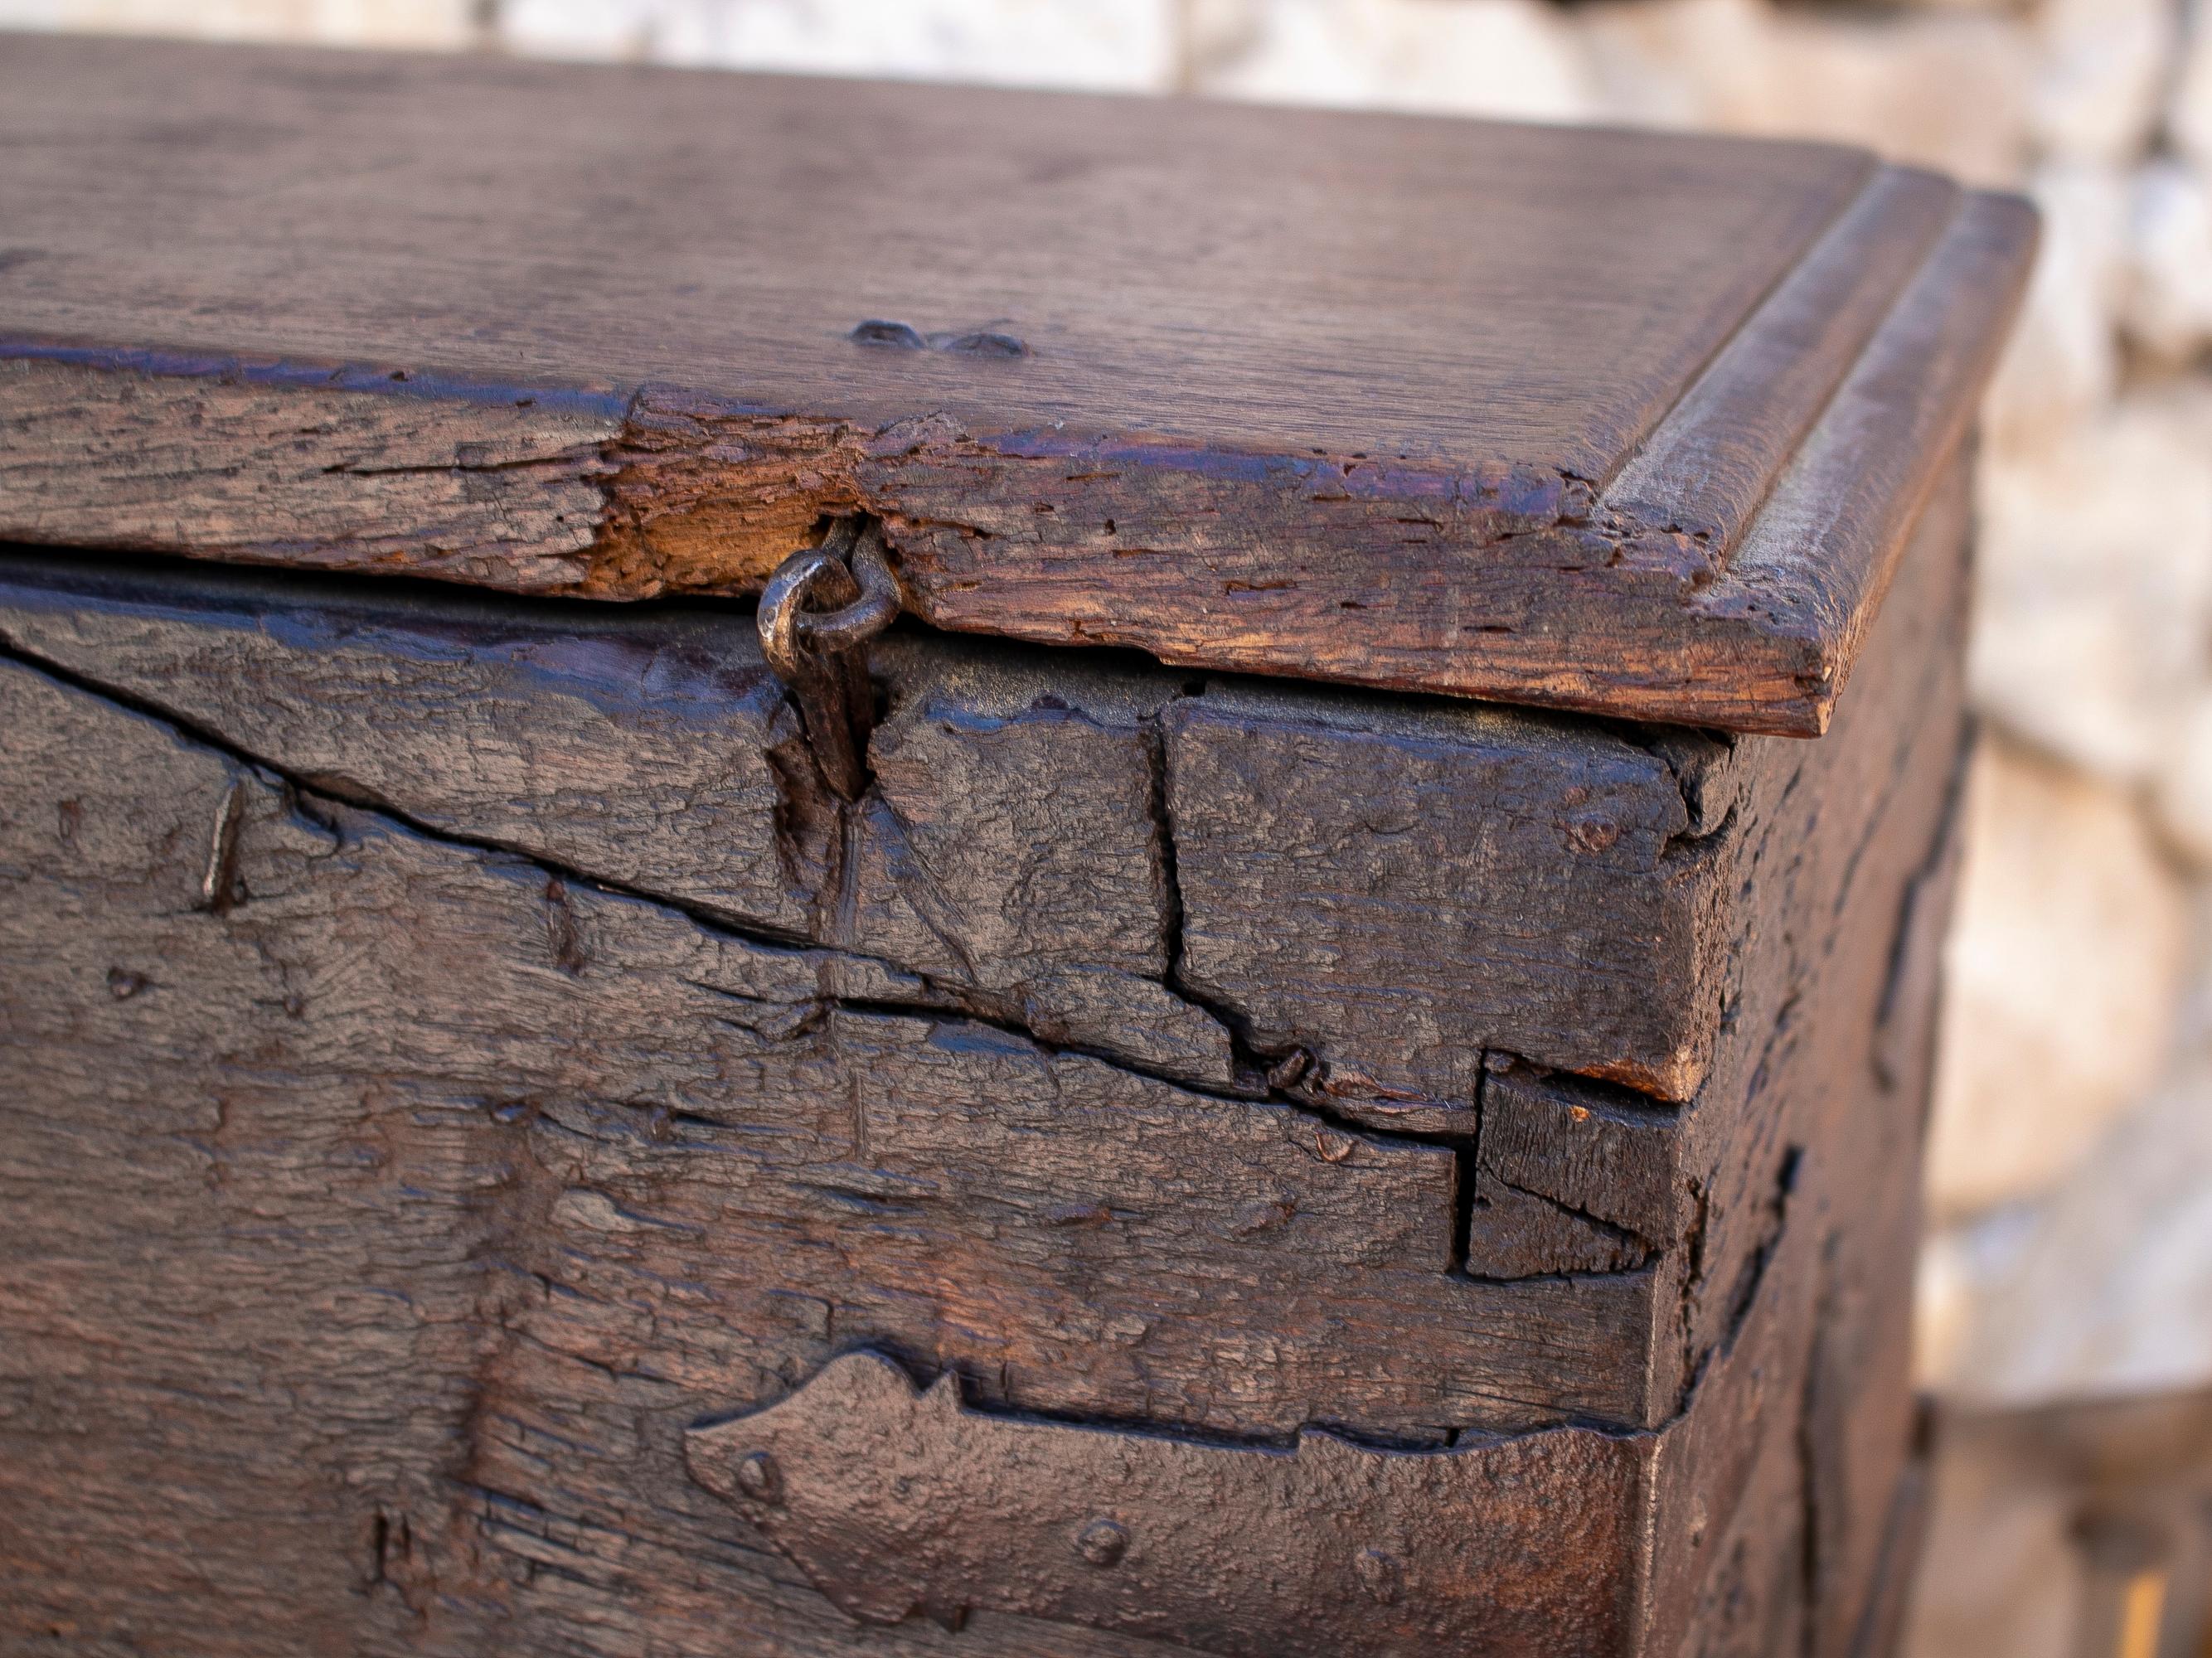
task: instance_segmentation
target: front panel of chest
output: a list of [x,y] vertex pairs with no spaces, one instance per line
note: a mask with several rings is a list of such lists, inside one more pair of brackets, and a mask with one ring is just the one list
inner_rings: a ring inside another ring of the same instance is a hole
[[1041,653],[896,632],[872,650],[878,720],[858,800],[835,793],[743,610],[526,604],[426,589],[14,553],[0,562],[8,799],[0,826],[7,1384],[0,1492],[52,1521],[8,1546],[40,1622],[87,1650],[637,1653],[1632,1652],[1847,1650],[1875,1591],[1905,1449],[1902,1306],[1950,796],[1962,740],[1955,668],[1964,496],[1955,475],[1929,507],[1837,731],[1819,744],[1737,738],[1170,672],[1104,653]]

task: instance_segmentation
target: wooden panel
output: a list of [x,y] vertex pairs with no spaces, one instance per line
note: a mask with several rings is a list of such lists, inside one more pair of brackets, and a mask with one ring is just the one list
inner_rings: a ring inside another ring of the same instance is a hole
[[[906,638],[885,645],[875,800],[841,817],[785,742],[742,616],[532,604],[382,586],[11,556],[0,586],[0,749],[14,786],[0,809],[0,1251],[26,1267],[0,1288],[0,1504],[41,1523],[0,1531],[0,1560],[36,1623],[90,1650],[480,1652],[720,1654],[742,1628],[770,1653],[1135,1655],[1140,1643],[988,1610],[956,1637],[919,1619],[865,1631],[831,1609],[740,1515],[686,1478],[682,1439],[702,1418],[783,1398],[839,1353],[873,1345],[921,1377],[957,1373],[979,1409],[1271,1444],[1313,1423],[1405,1447],[1596,1424],[1668,1449],[1628,1556],[1546,1565],[1607,1580],[1638,1612],[1607,1637],[1622,1651],[1840,1654],[1868,1600],[1908,1441],[1903,1333],[1932,964],[1958,749],[1963,469],[1940,478],[1869,652],[1869,683],[1820,744],[1617,731],[1537,716],[1259,687]],[[1679,1104],[1562,1071],[1503,1038],[1599,1026],[1677,982],[1714,1018],[1702,1078]],[[1557,890],[1560,915],[1656,917],[1667,950],[1607,944],[1531,977],[1474,899]],[[1287,854],[1240,888],[1227,804],[1242,798],[1280,817]],[[1267,915],[1279,932],[1340,928],[1226,978]],[[1708,899],[1676,912],[1650,896],[1678,865]],[[1383,952],[1387,915],[1438,917]],[[1091,1008],[1080,1042],[1040,1028]]]
[[[319,1052],[400,1111],[434,1096],[463,1135],[550,1134],[581,1191],[553,1218],[678,1254],[659,1272],[708,1287],[732,1271],[749,1307],[763,1293],[826,1303],[862,1227],[878,1312],[842,1314],[837,1339],[858,1339],[868,1318],[902,1351],[971,1342],[987,1395],[1044,1409],[1146,1416],[1241,1431],[1340,1417],[1389,1434],[1436,1437],[1468,1415],[1503,1424],[1565,1414],[1638,1422],[1646,1413],[1639,1327],[1650,1318],[1650,1284],[1632,1274],[1583,1284],[1511,1286],[1469,1283],[1454,1273],[1455,1157],[1449,1147],[1358,1133],[1285,1102],[1200,1095],[952,1013],[952,992],[866,956],[760,944],[651,901],[607,892],[509,854],[431,837],[305,791],[307,819],[243,762],[21,667],[10,669],[20,725],[37,736],[18,758],[24,803],[10,823],[27,847],[104,818],[100,799],[70,782],[75,755],[110,755],[125,790],[173,747],[222,781],[207,804],[164,804],[136,841],[122,828],[156,810],[115,805],[103,831],[124,836],[123,872],[168,871],[132,908],[117,899],[57,950],[61,905],[93,878],[56,865],[17,884],[9,936],[46,989],[21,1026],[24,1039],[65,1047],[89,1038],[76,998],[99,1015],[180,1021],[161,1047],[187,1070],[234,1048],[284,1076]],[[1205,1364],[1170,1354],[1188,1342],[1279,1348],[1267,1382],[1231,1368],[1190,1392]],[[189,969],[202,934],[242,952],[259,989],[240,993]],[[1362,1328],[1372,1318],[1458,1330],[1419,1380],[1405,1368],[1406,1333]],[[1009,1340],[1024,1320],[991,1286],[1034,1303],[1040,1351],[1026,1359]],[[1366,1372],[1395,1405],[1358,1382],[1334,1406],[1313,1365]],[[1173,1260],[1196,1250],[1187,1316],[1168,1317]],[[1243,1260],[1225,1317],[1210,1260],[1224,1247]],[[271,874],[266,859],[304,835],[313,847],[299,870]],[[1325,1303],[1331,1331],[1290,1339],[1303,1306]],[[1360,1302],[1402,1272],[1403,1305]]]
[[1717,869],[1699,845],[1719,814],[1690,795],[1726,749],[1679,732],[1650,747],[1569,721],[1491,708],[1301,695],[1244,682],[1091,670],[1078,659],[890,636],[874,652],[890,706],[870,750],[877,786],[858,811],[841,815],[805,757],[764,668],[750,616],[709,611],[491,602],[465,594],[72,559],[14,558],[0,594],[0,641],[63,671],[80,673],[337,798],[396,812],[408,823],[677,903],[718,924],[890,959],[978,1013],[1205,1087],[1267,1092],[1267,1072],[1307,1056],[1292,1084],[1303,1102],[1387,1129],[1469,1133],[1485,1048],[1688,1096],[1719,1028],[1718,980],[1698,920],[1723,901]]
[[[95,1460],[78,1489],[39,1499],[45,1537],[100,1561],[160,1551],[133,1491],[182,1479],[240,1540],[191,1560],[198,1582],[248,1585],[265,1557],[250,1516],[287,1512],[353,1540],[257,1618],[340,1619],[369,1576],[373,1513],[417,1539],[419,1581],[388,1567],[403,1600],[434,1597],[454,1505],[516,1494],[683,1547],[732,1527],[682,1497],[676,1432],[703,1408],[771,1395],[849,1343],[879,1344],[933,1370],[957,1364],[1000,1406],[1263,1432],[1331,1418],[1431,1438],[1462,1418],[1638,1417],[1645,1278],[1528,1286],[1475,1284],[1453,1273],[1453,1152],[1351,1134],[1281,1104],[1202,1097],[969,1021],[890,1013],[921,987],[860,958],[750,945],[645,902],[568,885],[522,859],[431,841],[380,817],[273,786],[241,762],[69,687],[10,665],[7,902],[9,1227],[9,1436],[71,1436],[1,1458],[25,1502],[72,1445]],[[80,1340],[93,1327],[122,1347],[86,1372]],[[202,1400],[154,1424],[143,1414],[165,1390]],[[309,1365],[324,1379],[301,1394],[285,1380]]]
[[[1989,369],[2033,239],[2028,210],[1831,148],[1440,121],[460,59],[425,60],[18,37],[1,57],[0,533],[22,539],[426,574],[532,592],[750,592],[830,513],[865,508],[885,519],[914,610],[941,626],[1042,641],[1132,644],[1171,662],[1500,697],[1738,729],[1811,732],[1823,726],[1929,474]],[[910,348],[850,337],[868,319],[911,324]],[[1857,468],[1790,465],[1803,445]]]

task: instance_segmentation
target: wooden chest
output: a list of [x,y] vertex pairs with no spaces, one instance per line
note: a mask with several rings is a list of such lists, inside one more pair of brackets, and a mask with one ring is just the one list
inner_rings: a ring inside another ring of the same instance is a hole
[[17,38],[0,50],[0,1652],[11,1653],[1078,1655],[1878,1654],[1910,1558],[1914,1464],[1906,1345],[1920,1139],[1960,766],[1970,416],[2029,258],[2029,211],[1838,149],[832,82]]

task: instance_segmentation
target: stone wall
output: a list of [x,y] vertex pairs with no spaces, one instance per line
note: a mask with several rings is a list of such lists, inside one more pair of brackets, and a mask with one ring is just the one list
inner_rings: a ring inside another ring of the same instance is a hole
[[2036,196],[2048,240],[2020,335],[1987,408],[1980,608],[1972,675],[1990,735],[1971,793],[1972,841],[1935,1137],[1923,1344],[1928,1380],[1951,1396],[1987,1403],[2150,1389],[2212,1377],[2212,983],[2205,947],[2212,853],[2212,0],[1931,0],[1886,7],[1720,0],[0,0],[0,21],[1003,82],[1837,137]]

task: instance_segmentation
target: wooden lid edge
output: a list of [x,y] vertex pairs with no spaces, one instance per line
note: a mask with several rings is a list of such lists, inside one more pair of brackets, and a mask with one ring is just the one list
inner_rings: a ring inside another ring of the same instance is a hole
[[1722,577],[1699,598],[1699,609],[1751,640],[1767,641],[1803,687],[1792,703],[1797,735],[1824,732],[1865,636],[1887,592],[1916,517],[1970,423],[2021,304],[2039,237],[2039,214],[2021,196],[1977,191],[1965,196],[1939,242],[1861,355],[1780,478]]
[[[1502,465],[1475,475],[1348,458],[1267,455],[1064,431],[974,434],[937,416],[872,432],[832,418],[747,408],[667,388],[489,386],[404,368],[123,352],[33,340],[0,341],[0,414],[15,433],[0,484],[0,537],[421,575],[520,592],[629,598],[671,592],[748,593],[830,513],[866,509],[884,518],[916,612],[940,627],[1050,642],[1130,645],[1174,664],[1467,695],[1729,729],[1816,735],[1826,721],[1913,513],[1970,411],[2015,305],[2033,240],[2033,211],[2010,197],[1966,197],[1927,175],[1883,169],[1729,344],[1601,497],[1598,480]],[[1654,538],[1650,513],[1674,508],[1705,531]],[[1821,324],[1814,347],[1775,356],[1811,319]]]
[[[1727,347],[1601,497],[1586,507],[1572,497],[1483,541],[1432,542],[1430,557],[1391,566],[1385,580],[1329,595],[1329,546],[1272,550],[1273,579],[1244,578],[1242,626],[1224,625],[1181,565],[1171,586],[1130,571],[1154,601],[1086,609],[1091,571],[1024,559],[1020,573],[1050,597],[1024,614],[1008,603],[1019,586],[985,587],[987,555],[973,551],[923,586],[922,610],[940,625],[1040,640],[1134,645],[1170,663],[1477,697],[1642,720],[1805,738],[1822,735],[1922,504],[1970,422],[2022,298],[2039,234],[2035,210],[2019,196],[1963,191],[1933,174],[1887,167]],[[1230,598],[1224,550],[1209,550],[1203,562]],[[906,525],[925,546],[942,525]],[[1702,506],[1709,513],[1696,533],[1680,523]]]

